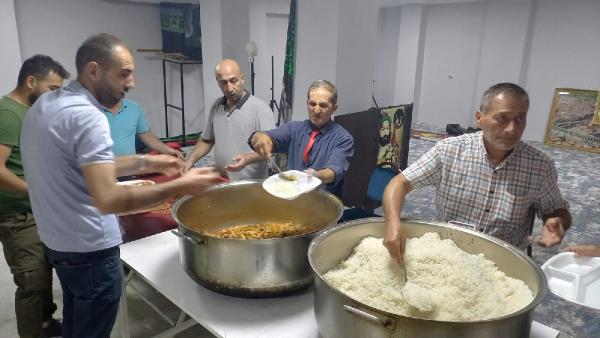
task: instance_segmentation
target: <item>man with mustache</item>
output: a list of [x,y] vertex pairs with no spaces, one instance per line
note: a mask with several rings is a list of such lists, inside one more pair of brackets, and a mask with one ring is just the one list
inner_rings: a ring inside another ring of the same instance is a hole
[[33,217],[28,195],[28,186],[24,176],[19,138],[23,120],[28,109],[43,93],[60,88],[64,79],[69,77],[69,73],[57,62],[47,55],[36,55],[24,61],[20,70],[16,88],[8,94],[0,99],[0,236],[6,261],[10,268],[17,289],[15,293],[15,308],[17,323],[17,330],[21,338],[46,337],[60,336],[60,323],[51,316],[57,308],[53,301],[52,288],[52,269],[44,255],[43,245],[37,233],[36,222]]
[[116,213],[143,208],[160,202],[169,197],[180,194],[197,194],[220,180],[217,171],[212,168],[192,169],[176,179],[161,184],[137,186],[117,185],[117,176],[157,172],[173,175],[180,174],[184,168],[183,160],[168,155],[142,156],[137,155],[114,157],[112,150],[112,142],[108,122],[102,111],[102,106],[114,106],[134,84],[134,61],[131,51],[123,41],[109,34],[102,33],[89,37],[78,49],[76,55],[77,79],[65,87],[42,96],[30,109],[24,121],[21,142],[23,161],[33,212],[38,222],[38,232],[43,243],[46,255],[57,273],[63,292],[63,338],[108,338],[115,322],[123,279],[119,254],[119,245],[122,241]]
[[[215,70],[215,76],[219,87],[223,93],[223,97],[217,99],[211,108],[206,126],[194,150],[186,158],[186,169],[190,168],[201,158],[208,154],[213,147],[215,148],[214,157],[216,166],[224,176],[229,176],[232,180],[265,178],[267,174],[266,163],[258,161],[246,164],[253,154],[247,143],[247,135],[255,131],[273,128],[275,126],[273,113],[266,103],[246,91],[244,85],[245,76],[241,71],[239,64],[235,60],[225,59],[218,64]],[[246,168],[238,172],[228,172],[232,166],[236,168],[242,166]]]
[[273,152],[278,153],[286,153],[288,157],[287,168],[293,170],[309,170],[325,184],[325,189],[334,194],[341,196],[344,174],[347,170],[349,165],[348,160],[353,154],[353,137],[340,125],[331,119],[337,108],[337,89],[331,82],[324,80],[317,80],[310,85],[307,92],[308,119],[303,121],[294,121],[284,124],[277,128],[267,131],[255,132],[250,136],[249,141],[254,150],[262,159],[271,157]]
[[[552,246],[560,243],[571,224],[568,202],[562,196],[557,185],[557,173],[553,161],[543,153],[520,140],[525,128],[529,101],[528,93],[518,85],[510,83],[499,83],[486,90],[476,115],[477,126],[483,131],[449,138],[441,141],[419,159],[390,181],[385,191],[383,203],[386,228],[384,243],[392,258],[400,262],[404,253],[405,236],[400,218],[405,196],[412,190],[427,186],[436,186],[436,204],[439,221],[457,221],[475,225],[476,229],[501,239],[524,250],[531,241],[543,246]],[[526,221],[532,206],[544,222],[540,239],[529,238],[529,225]]]

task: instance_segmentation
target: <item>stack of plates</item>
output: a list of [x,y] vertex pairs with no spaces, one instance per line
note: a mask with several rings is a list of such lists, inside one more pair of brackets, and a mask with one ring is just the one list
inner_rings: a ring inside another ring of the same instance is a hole
[[571,252],[565,252],[552,257],[541,266],[547,278],[550,291],[559,296],[570,301],[597,309],[600,309],[600,257],[592,257],[576,256]]

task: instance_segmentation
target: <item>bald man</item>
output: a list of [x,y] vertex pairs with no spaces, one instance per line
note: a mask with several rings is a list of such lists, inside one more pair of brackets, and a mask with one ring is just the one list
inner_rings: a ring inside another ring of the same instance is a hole
[[[247,142],[248,135],[260,130],[268,130],[275,127],[273,112],[266,103],[245,91],[244,82],[245,76],[241,71],[239,64],[235,60],[225,59],[218,64],[215,70],[216,80],[223,94],[221,98],[217,99],[210,109],[208,121],[199,141],[193,151],[188,154],[186,161],[186,169],[193,167],[196,162],[208,153],[215,147],[214,157],[215,165],[223,175],[233,180],[252,179],[258,179],[265,178],[267,174],[266,162],[262,161],[251,163],[250,159],[256,155],[249,146]],[[228,167],[244,167],[241,171],[237,172],[228,171]]]

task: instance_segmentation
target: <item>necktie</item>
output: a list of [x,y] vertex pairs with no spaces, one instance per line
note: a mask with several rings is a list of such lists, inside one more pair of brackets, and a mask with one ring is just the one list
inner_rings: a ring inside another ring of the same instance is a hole
[[317,130],[313,130],[310,135],[310,138],[303,152],[303,161],[305,166],[306,166],[309,160],[309,153],[311,149],[314,144],[316,137],[321,132]]

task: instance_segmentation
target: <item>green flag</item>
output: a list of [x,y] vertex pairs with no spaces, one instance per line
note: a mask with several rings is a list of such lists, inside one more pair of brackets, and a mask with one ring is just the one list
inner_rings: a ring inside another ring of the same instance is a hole
[[296,46],[296,0],[291,0],[287,32],[286,51],[284,64],[283,81],[283,86],[280,100],[277,125],[291,121],[292,113],[295,66]]

